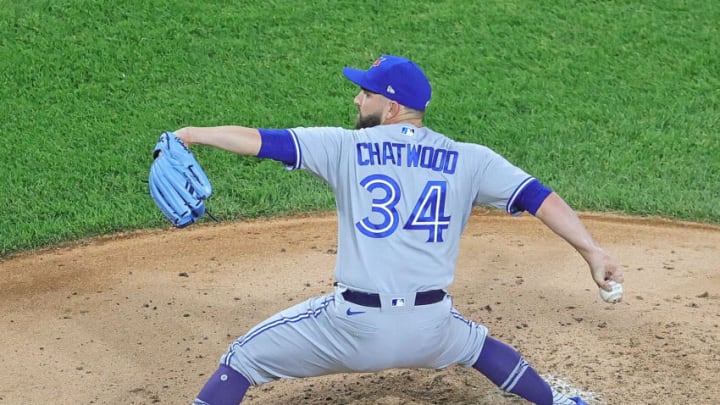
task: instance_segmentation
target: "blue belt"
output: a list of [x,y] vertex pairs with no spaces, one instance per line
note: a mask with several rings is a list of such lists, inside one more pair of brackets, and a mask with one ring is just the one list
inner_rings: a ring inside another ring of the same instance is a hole
[[[368,307],[381,308],[381,302],[379,294],[375,293],[369,293],[351,290],[345,290],[342,295],[346,301],[362,306]],[[430,290],[416,293],[414,305],[417,306],[434,304],[443,300],[447,294],[444,290]]]

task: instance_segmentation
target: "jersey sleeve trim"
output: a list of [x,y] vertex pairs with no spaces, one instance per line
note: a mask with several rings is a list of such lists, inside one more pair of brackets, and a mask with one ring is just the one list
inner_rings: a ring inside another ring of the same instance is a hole
[[261,146],[257,156],[261,158],[268,158],[282,162],[288,167],[293,168],[298,165],[299,159],[299,149],[297,140],[291,130],[285,129],[258,129],[261,137]]
[[534,177],[528,177],[518,186],[509,199],[505,210],[512,215],[520,215],[524,210],[534,215],[545,200],[553,191],[544,185]]
[[295,131],[289,128],[289,132],[291,136],[295,150],[296,158],[294,164],[286,164],[286,168],[289,170],[293,170],[301,168],[302,164],[302,151],[297,135]]

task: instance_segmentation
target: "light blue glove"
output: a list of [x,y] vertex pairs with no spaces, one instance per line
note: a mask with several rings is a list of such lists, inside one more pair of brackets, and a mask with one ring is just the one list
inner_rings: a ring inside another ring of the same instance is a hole
[[157,206],[173,225],[179,228],[187,226],[195,222],[206,212],[205,201],[212,193],[212,187],[208,178],[200,165],[191,152],[175,134],[169,131],[162,134],[153,151],[154,160],[150,168],[149,181],[150,194]]

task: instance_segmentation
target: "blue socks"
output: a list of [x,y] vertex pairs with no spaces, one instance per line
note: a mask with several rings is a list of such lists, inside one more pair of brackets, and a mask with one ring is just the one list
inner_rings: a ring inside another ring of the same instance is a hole
[[210,377],[193,403],[193,405],[237,405],[240,403],[251,384],[246,378],[236,371],[231,368],[224,365],[220,365],[217,371]]
[[545,380],[539,376],[535,370],[527,363],[515,349],[493,338],[487,337],[479,357],[473,367],[484,375],[504,391],[512,393],[539,405],[554,405],[553,391]]

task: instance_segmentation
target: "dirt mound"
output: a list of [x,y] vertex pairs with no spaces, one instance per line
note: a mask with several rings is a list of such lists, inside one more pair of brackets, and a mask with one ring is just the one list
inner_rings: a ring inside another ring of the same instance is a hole
[[[4,347],[0,354],[0,403],[61,404],[189,404],[217,364],[218,358],[234,339],[268,316],[310,296],[331,291],[336,248],[336,222],[333,214],[319,216],[195,226],[185,229],[116,235],[37,253],[21,255],[0,262],[0,340]],[[597,240],[624,265],[626,278],[624,302],[613,306],[602,302],[581,257],[533,217],[513,218],[478,210],[473,216],[462,241],[456,280],[451,289],[456,306],[466,317],[488,325],[492,335],[516,347],[538,371],[567,392],[581,393],[593,404],[714,404],[720,395],[720,227],[586,214],[582,218]],[[454,367],[446,370],[393,370],[379,373],[339,375],[273,383],[249,389],[247,404],[503,404],[524,403],[516,398],[505,396],[473,369]]]

